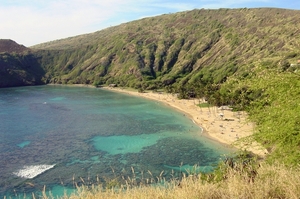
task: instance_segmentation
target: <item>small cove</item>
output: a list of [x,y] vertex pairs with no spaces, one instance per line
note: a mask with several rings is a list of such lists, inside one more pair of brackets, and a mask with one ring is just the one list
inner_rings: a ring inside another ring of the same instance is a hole
[[[183,114],[160,103],[140,98],[107,91],[100,89],[63,86],[38,86],[36,87],[26,87],[2,89],[0,91],[0,170],[0,176],[3,180],[0,184],[0,196],[12,196],[12,190],[16,190],[19,194],[37,192],[42,189],[45,184],[49,190],[58,195],[63,194],[63,189],[72,190],[75,183],[81,184],[81,178],[95,182],[97,176],[108,177],[131,175],[130,171],[133,166],[138,175],[149,170],[157,177],[164,169],[166,177],[173,170],[178,170],[196,165],[202,166],[204,170],[209,170],[226,154],[232,151],[220,144],[214,142],[201,135],[201,129]],[[12,174],[26,166],[34,166],[36,165],[56,165],[32,179],[25,179]]]

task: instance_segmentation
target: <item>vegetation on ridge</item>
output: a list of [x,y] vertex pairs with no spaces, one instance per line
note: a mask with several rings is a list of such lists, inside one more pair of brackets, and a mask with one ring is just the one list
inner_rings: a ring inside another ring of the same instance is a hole
[[115,83],[122,86],[149,89],[164,87],[171,85],[177,90],[188,83],[199,82],[205,85],[213,83],[218,84],[225,82],[229,76],[246,76],[250,69],[255,68],[255,63],[262,60],[283,59],[287,54],[298,53],[299,39],[298,30],[296,26],[300,14],[298,11],[275,9],[230,9],[208,10],[202,9],[143,19],[131,22],[90,34],[38,45],[33,49],[43,49],[41,64],[47,69],[47,81],[54,83],[67,83],[106,84]]

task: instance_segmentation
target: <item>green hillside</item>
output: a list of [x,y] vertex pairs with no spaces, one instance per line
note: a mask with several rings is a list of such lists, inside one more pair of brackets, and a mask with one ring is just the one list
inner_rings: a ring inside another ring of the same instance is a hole
[[115,83],[123,86],[152,88],[155,86],[160,87],[173,84],[173,86],[184,85],[188,82],[192,83],[200,79],[204,83],[210,82],[216,84],[225,82],[229,76],[246,76],[250,69],[255,68],[255,64],[282,61],[286,57],[291,57],[287,61],[292,63],[297,61],[299,50],[299,31],[296,25],[299,20],[300,11],[273,9],[234,9],[206,10],[202,9],[144,19],[131,22],[90,34],[51,42],[35,46],[33,48],[46,50],[42,54],[41,64],[47,69],[50,82],[67,83],[86,83],[90,84]]
[[44,83],[101,85],[114,83],[120,86],[132,87],[140,90],[151,89],[164,89],[168,92],[179,93],[180,98],[197,97],[204,97],[213,105],[231,105],[237,110],[248,110],[251,120],[257,124],[254,138],[266,146],[271,153],[270,160],[278,159],[287,164],[296,165],[300,159],[299,110],[299,87],[300,31],[297,25],[300,21],[300,11],[270,8],[244,9],[195,10],[142,19],[112,27],[93,33],[49,42],[33,46],[29,52],[4,52],[0,50],[0,87],[27,85],[34,85]]

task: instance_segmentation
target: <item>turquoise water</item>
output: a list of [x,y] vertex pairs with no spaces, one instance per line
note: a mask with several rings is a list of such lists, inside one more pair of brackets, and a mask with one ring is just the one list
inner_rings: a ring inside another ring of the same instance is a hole
[[[199,165],[199,171],[210,171],[223,155],[231,152],[231,150],[202,136],[201,129],[183,114],[162,104],[157,102],[100,89],[62,86],[37,86],[0,89],[0,197],[6,196],[19,197],[24,195],[31,196],[32,191],[38,196],[46,185],[46,191],[55,196],[61,196],[65,193],[72,193],[76,185],[103,183],[108,179],[122,176],[126,177],[133,177],[132,168],[134,168],[134,176],[141,180],[148,177],[142,174],[150,170],[154,178],[164,171],[163,177],[167,179],[174,177],[173,172],[179,176],[181,172],[192,170],[194,165]],[[55,165],[54,167],[30,179],[18,176],[18,172],[35,165]]]
[[31,141],[22,141],[24,142],[17,144],[17,146],[21,147],[19,148],[23,148],[31,143],[29,142]]

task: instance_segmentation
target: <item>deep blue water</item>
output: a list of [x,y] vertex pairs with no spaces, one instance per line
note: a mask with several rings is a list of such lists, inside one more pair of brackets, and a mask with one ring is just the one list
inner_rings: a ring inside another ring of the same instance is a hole
[[[31,196],[32,191],[38,196],[45,185],[47,192],[51,191],[54,196],[62,195],[64,191],[70,192],[74,189],[75,185],[103,183],[108,179],[124,176],[124,178],[133,177],[132,168],[134,168],[134,176],[140,180],[161,175],[167,179],[180,176],[181,171],[194,165],[199,165],[201,171],[208,171],[226,154],[231,152],[229,149],[202,136],[201,129],[183,114],[161,103],[101,89],[63,86],[37,86],[0,89],[0,197],[7,196]],[[39,165],[55,165],[54,167],[31,179],[20,177],[16,173],[24,168]],[[151,171],[152,176],[145,175]]]

